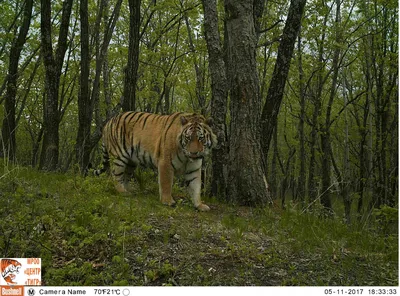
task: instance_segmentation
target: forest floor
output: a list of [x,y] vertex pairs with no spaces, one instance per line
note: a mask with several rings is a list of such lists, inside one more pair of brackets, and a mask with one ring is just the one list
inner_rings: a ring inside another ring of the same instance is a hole
[[0,179],[0,257],[23,258],[42,257],[42,280],[44,285],[160,285],[208,286],[212,285],[237,286],[275,286],[298,285],[304,286],[351,285],[398,286],[398,233],[388,233],[373,219],[347,226],[341,217],[324,218],[315,210],[303,213],[292,205],[283,210],[268,207],[260,209],[228,205],[214,199],[205,199],[212,211],[204,213],[196,211],[181,188],[174,186],[174,194],[178,202],[176,207],[166,207],[159,202],[156,178],[152,173],[141,173],[132,195],[121,195],[115,192],[113,184],[107,176],[83,178],[77,175],[39,172],[29,168],[5,166]]

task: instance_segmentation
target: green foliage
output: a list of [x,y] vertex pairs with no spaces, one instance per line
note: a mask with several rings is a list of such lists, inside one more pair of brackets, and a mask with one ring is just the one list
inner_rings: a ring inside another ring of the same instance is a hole
[[398,235],[398,220],[399,222],[398,213],[398,209],[386,205],[382,205],[379,209],[374,209],[372,214],[375,218],[378,226],[381,231],[385,234],[391,234]]
[[386,207],[375,212],[374,219],[368,222],[371,228],[356,224],[349,227],[337,218],[322,218],[313,212],[301,213],[294,205],[283,211],[230,206],[213,200],[211,213],[198,213],[184,197],[174,209],[159,203],[157,183],[153,177],[143,179],[147,187],[156,189],[151,192],[134,187],[132,196],[117,195],[108,177],[90,177],[84,178],[73,175],[41,173],[31,169],[9,166],[9,173],[3,176],[0,188],[0,251],[1,257],[41,257],[43,264],[43,282],[47,285],[398,285],[398,241],[394,234],[388,235],[375,227],[375,221],[390,224],[396,215],[392,209]]

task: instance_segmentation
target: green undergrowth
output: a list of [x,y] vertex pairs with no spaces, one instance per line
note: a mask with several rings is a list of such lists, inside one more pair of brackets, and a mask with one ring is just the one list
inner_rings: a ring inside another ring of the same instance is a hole
[[204,198],[211,208],[210,212],[202,213],[195,210],[183,189],[175,184],[173,193],[178,204],[174,207],[163,206],[159,201],[156,177],[152,173],[144,172],[133,185],[134,189],[131,195],[116,194],[111,179],[106,176],[85,178],[70,174],[46,173],[27,168],[7,166],[1,176],[0,183],[0,257],[42,257],[42,280],[45,285],[238,285],[304,285],[308,286],[323,285],[398,285],[398,232],[382,231],[382,219],[372,219],[367,223],[347,225],[339,218],[324,218],[316,212],[303,213],[294,206],[290,206],[286,209],[237,207],[220,202],[215,199]]

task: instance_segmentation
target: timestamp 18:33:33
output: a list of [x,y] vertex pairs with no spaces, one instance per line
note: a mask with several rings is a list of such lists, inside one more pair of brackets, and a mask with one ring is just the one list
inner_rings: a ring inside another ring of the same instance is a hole
[[325,289],[324,292],[325,295],[397,295],[397,288],[386,288],[383,287],[381,288],[331,288]]

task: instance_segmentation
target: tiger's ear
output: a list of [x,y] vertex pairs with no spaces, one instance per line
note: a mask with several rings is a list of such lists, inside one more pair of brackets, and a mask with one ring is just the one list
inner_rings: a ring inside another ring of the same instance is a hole
[[214,120],[212,118],[208,118],[205,122],[207,125],[212,126],[214,124]]
[[182,126],[188,123],[188,121],[186,117],[184,116],[183,115],[180,119]]

